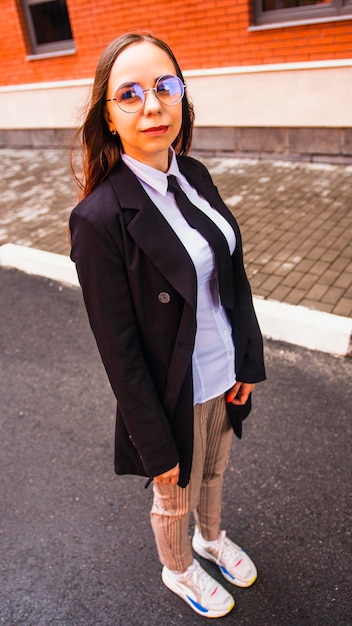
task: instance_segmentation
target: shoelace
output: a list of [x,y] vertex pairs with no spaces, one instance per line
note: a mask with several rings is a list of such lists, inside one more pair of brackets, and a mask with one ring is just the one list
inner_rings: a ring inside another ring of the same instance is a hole
[[205,570],[202,569],[200,565],[196,563],[188,574],[187,577],[191,578],[195,586],[200,589],[201,592],[206,592],[210,591],[210,590],[213,585],[215,581],[207,574]]
[[226,536],[226,532],[222,531],[221,533],[219,550],[217,558],[217,564],[226,563],[233,565],[239,564],[241,559],[240,554],[240,550],[235,550],[233,546],[229,541]]

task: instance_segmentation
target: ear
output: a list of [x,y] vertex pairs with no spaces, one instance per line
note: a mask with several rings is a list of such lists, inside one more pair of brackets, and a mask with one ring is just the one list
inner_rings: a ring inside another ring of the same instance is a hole
[[104,117],[110,131],[111,132],[113,126],[113,122],[112,121],[108,110],[106,106],[104,106]]

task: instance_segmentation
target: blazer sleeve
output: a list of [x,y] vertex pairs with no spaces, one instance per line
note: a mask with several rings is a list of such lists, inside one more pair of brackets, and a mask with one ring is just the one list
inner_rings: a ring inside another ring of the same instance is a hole
[[260,382],[266,379],[264,359],[263,340],[255,312],[254,308],[252,303],[250,314],[249,328],[246,345],[245,344],[243,359],[239,366],[236,375],[238,381],[249,383],[255,383]]
[[158,397],[145,360],[139,336],[137,321],[129,286],[123,254],[122,235],[122,226],[118,226],[118,216],[97,218],[97,209],[90,210],[91,199],[87,198],[71,213],[70,224],[72,247],[71,258],[75,262],[91,327],[105,368],[131,441],[137,449],[147,476],[155,476],[175,466],[179,460],[177,448],[173,438],[169,422]]

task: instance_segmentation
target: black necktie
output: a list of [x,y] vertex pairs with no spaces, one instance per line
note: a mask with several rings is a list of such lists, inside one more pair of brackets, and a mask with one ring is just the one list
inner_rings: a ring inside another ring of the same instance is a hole
[[222,305],[227,308],[233,308],[234,297],[233,296],[233,278],[232,263],[227,240],[222,232],[211,219],[190,201],[179,185],[174,175],[168,175],[168,191],[174,194],[175,200],[182,214],[190,226],[198,231],[208,242],[214,253],[218,279],[220,298]]

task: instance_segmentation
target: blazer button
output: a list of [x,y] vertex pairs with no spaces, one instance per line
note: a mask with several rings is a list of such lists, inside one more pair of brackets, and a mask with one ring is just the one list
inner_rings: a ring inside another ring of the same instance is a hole
[[158,298],[159,302],[164,304],[169,303],[171,298],[170,299],[170,294],[166,292],[161,292],[160,294],[159,292]]

